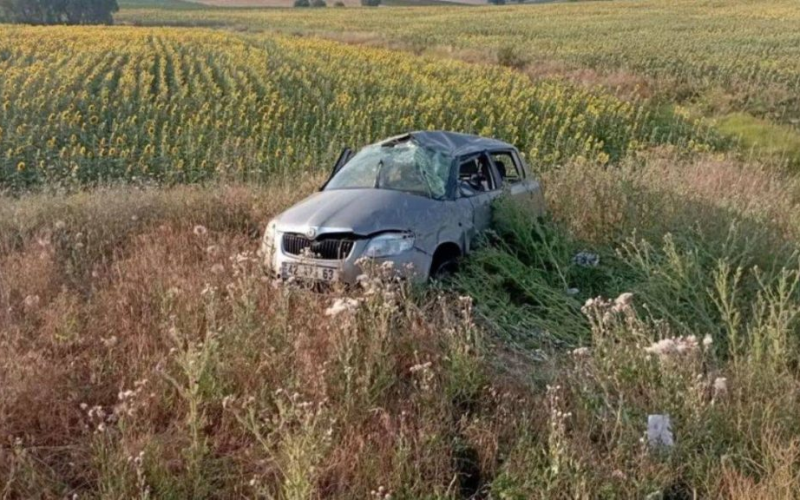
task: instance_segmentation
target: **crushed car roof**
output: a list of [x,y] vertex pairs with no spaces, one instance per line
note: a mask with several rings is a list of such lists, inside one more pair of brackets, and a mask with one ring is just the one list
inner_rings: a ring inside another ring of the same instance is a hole
[[419,145],[447,153],[452,156],[462,156],[480,152],[490,149],[506,149],[515,148],[512,145],[499,140],[467,134],[445,131],[416,131],[390,138],[380,142],[379,144],[392,144],[390,143],[411,139],[415,140]]

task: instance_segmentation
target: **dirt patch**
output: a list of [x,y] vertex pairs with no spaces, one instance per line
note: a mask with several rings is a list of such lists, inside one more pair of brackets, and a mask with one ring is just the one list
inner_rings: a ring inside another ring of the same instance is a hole
[[653,95],[653,83],[650,78],[621,69],[615,69],[611,71],[601,71],[568,63],[563,61],[551,61],[538,61],[527,64],[522,71],[535,80],[549,78],[562,78],[579,85],[586,87],[600,87],[608,89],[620,97],[625,98],[642,97],[647,98]]

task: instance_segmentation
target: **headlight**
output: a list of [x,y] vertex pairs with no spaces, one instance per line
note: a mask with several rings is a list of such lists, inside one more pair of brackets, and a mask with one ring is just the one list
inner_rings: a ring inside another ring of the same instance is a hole
[[375,237],[369,243],[365,251],[365,256],[375,258],[393,256],[409,250],[414,247],[414,235],[407,233],[387,233]]
[[276,231],[277,222],[273,219],[268,224],[265,230],[261,246],[261,252],[265,262],[267,265],[271,265],[272,261],[272,257],[274,252]]

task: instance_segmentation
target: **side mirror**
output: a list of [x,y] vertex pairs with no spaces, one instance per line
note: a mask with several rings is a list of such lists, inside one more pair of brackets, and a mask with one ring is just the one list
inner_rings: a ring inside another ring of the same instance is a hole
[[323,185],[321,186],[320,191],[324,189],[336,173],[351,159],[353,155],[353,151],[349,147],[345,147],[341,152],[333,167],[333,168],[329,177]]

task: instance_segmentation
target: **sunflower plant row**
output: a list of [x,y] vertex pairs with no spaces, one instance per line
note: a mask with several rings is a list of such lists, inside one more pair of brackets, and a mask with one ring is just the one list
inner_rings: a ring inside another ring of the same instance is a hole
[[416,129],[450,129],[498,137],[518,145],[535,168],[546,169],[572,158],[613,163],[632,151],[651,144],[672,143],[696,151],[716,146],[717,140],[709,131],[674,113],[653,109],[645,102],[627,101],[553,80],[534,83],[521,74],[504,68],[422,57],[380,49],[368,49],[317,39],[265,35],[251,36],[211,30],[166,28],[4,27],[0,31],[0,187],[22,189],[36,185],[82,185],[116,181],[197,182],[213,178],[260,181],[273,176],[292,176],[301,171],[327,170],[341,147],[362,145],[390,135]]
[[415,51],[440,50],[469,53],[467,57],[476,58],[475,51],[490,56],[500,50],[512,50],[518,60],[532,67],[538,73],[567,65],[567,71],[579,68],[617,72],[616,80],[635,77],[656,80],[655,85],[671,98],[695,99],[701,94],[718,107],[742,111],[800,130],[800,2],[789,0],[639,0],[635,2],[557,2],[546,5],[492,6],[466,9],[439,7],[404,9],[361,9],[356,16],[351,9],[321,9],[310,12],[299,9],[269,9],[260,11],[222,10],[123,10],[118,17],[124,21],[145,24],[200,25],[312,33],[403,45]]

